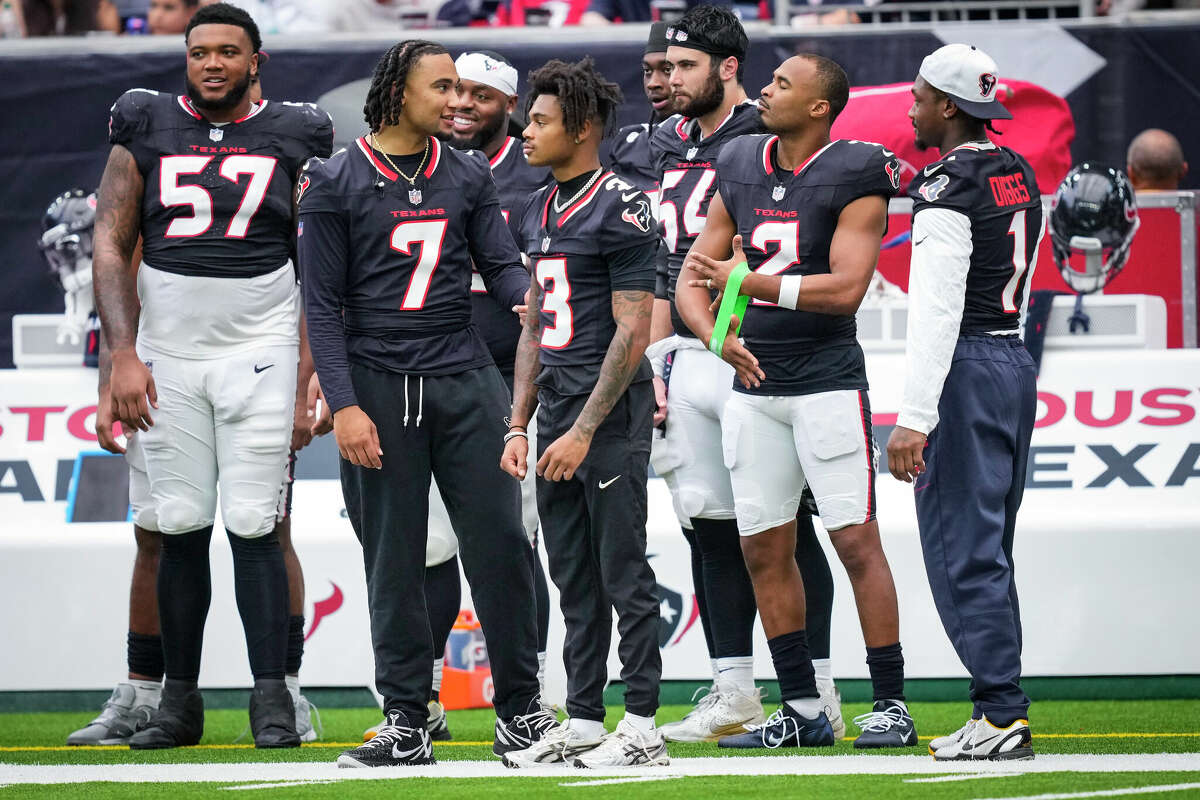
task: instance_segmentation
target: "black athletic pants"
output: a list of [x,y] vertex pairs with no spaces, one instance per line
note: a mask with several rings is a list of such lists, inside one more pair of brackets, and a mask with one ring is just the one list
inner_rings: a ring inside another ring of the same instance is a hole
[[[538,510],[552,578],[560,593],[560,604],[566,626],[564,661],[568,678],[566,709],[571,718],[604,720],[603,690],[607,679],[606,665],[610,646],[613,608],[617,611],[621,676],[626,685],[625,708],[635,715],[653,716],[658,707],[661,657],[658,645],[659,607],[655,576],[646,558],[647,475],[654,405],[652,383],[646,380],[630,386],[595,433],[587,456],[570,480],[554,482],[538,478]],[[589,395],[564,396],[544,388],[539,391],[538,455],[573,426]]]
[[507,410],[507,390],[494,365],[453,375],[419,378],[351,365],[351,377],[359,404],[375,423],[383,453],[381,470],[362,468],[341,460],[341,481],[348,514],[363,547],[376,669],[376,684],[388,710],[400,709],[414,726],[425,725],[434,653],[423,589],[430,476],[435,475],[458,540],[461,560],[488,644],[495,690],[494,707],[502,719],[526,713],[538,694],[532,553],[521,525],[518,484],[499,469]]

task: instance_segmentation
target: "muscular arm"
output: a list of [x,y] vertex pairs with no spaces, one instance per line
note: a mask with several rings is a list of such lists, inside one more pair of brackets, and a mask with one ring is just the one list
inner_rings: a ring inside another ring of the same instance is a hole
[[132,352],[135,344],[139,306],[136,288],[136,270],[131,270],[130,266],[140,232],[140,211],[145,182],[130,151],[121,145],[113,145],[98,191],[96,219],[94,233],[93,280],[96,304],[105,337],[113,355],[122,355]]
[[540,315],[542,288],[535,276],[531,276],[528,307],[515,358],[513,397],[511,424],[516,427],[527,428],[537,406],[537,391],[534,383],[540,364],[540,343],[542,323]]
[[[676,284],[675,304],[680,316],[697,337],[707,345],[711,337],[715,323],[715,316],[710,309],[711,297],[707,289],[690,285],[686,264]],[[698,253],[715,260],[727,258],[731,251],[731,243],[736,231],[735,223],[729,214],[718,191],[712,198],[703,230],[693,243],[688,255]]]
[[650,339],[650,327],[653,304],[653,293],[646,291],[613,291],[612,296],[613,317],[616,323],[616,331],[606,353],[597,382],[573,427],[589,440],[625,391],[637,370]]

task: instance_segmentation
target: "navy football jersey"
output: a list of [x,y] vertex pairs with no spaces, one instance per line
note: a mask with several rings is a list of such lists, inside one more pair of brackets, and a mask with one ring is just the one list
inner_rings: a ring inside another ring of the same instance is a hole
[[1028,279],[1028,267],[1034,263],[1044,223],[1040,195],[1033,169],[1023,157],[1009,149],[992,143],[970,142],[953,149],[940,160],[926,167],[911,182],[908,192],[914,201],[913,214],[927,208],[945,208],[970,217],[972,246],[961,329],[961,333],[982,333],[1012,330],[1017,333]]
[[310,156],[329,157],[334,133],[330,116],[313,104],[260,101],[242,119],[218,125],[209,122],[195,109],[188,98],[134,88],[121,96],[111,108],[109,141],[132,152],[144,181],[141,228],[144,261],[150,266],[171,273],[245,279],[275,271],[290,258],[293,223],[292,197],[297,175]]
[[748,102],[733,106],[728,118],[708,137],[701,141],[698,122],[680,115],[670,117],[655,129],[651,139],[651,148],[656,168],[660,174],[659,216],[666,245],[667,293],[670,301],[673,327],[678,336],[695,337],[675,309],[675,290],[684,258],[696,238],[702,232],[710,201],[717,190],[716,171],[718,155],[725,144],[745,134],[762,132],[758,105]]
[[429,156],[414,185],[394,172],[363,137],[326,161],[310,161],[298,184],[300,227],[298,239],[311,332],[317,323],[315,315],[341,309],[349,360],[383,370],[423,375],[453,374],[492,363],[477,327],[471,324],[471,285],[473,264],[481,271],[485,284],[498,291],[507,306],[520,302],[530,283],[516,246],[502,216],[497,192],[486,160],[479,153],[457,151],[430,137]]
[[[582,198],[560,212],[553,207],[560,188],[555,184],[541,189],[531,199],[524,212],[521,229],[525,253],[529,255],[533,271],[543,290],[541,307],[542,327],[540,359],[544,375],[537,380],[543,386],[551,382],[544,374],[557,368],[581,368],[586,377],[560,393],[589,390],[617,329],[612,313],[612,291],[626,289],[653,292],[655,282],[653,256],[659,236],[647,195],[611,172],[606,172]],[[638,248],[644,249],[645,259],[626,271],[614,265],[614,256]],[[648,379],[649,373],[634,380]]]
[[[780,170],[776,162],[777,136],[752,134],[726,145],[717,164],[719,192],[742,240],[749,268],[766,275],[830,274],[829,252],[839,215],[848,204],[865,196],[877,195],[888,198],[899,189],[900,167],[894,155],[878,144],[836,139],[791,173]],[[863,353],[857,341],[855,316],[786,309],[755,299],[747,309],[741,332],[747,348],[757,357],[766,377],[758,388],[748,390],[735,380],[734,389],[751,394],[794,395],[867,387]]]
[[648,193],[657,190],[660,174],[652,157],[650,147],[650,140],[653,130],[649,123],[640,123],[619,128],[608,148],[607,158],[602,160],[610,170],[628,182]]
[[[519,247],[519,228],[521,211],[532,193],[549,182],[551,177],[548,169],[533,167],[527,163],[520,140],[510,136],[489,163],[499,196],[501,210]],[[494,361],[503,374],[509,375],[513,372],[516,349],[521,330],[519,318],[511,309],[503,307],[488,294],[481,275],[476,271],[472,277],[472,317],[485,341]]]

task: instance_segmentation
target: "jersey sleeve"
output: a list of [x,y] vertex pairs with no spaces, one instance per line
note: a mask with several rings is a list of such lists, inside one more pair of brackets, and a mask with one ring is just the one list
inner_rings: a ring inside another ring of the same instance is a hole
[[479,168],[477,174],[470,176],[468,184],[476,189],[477,197],[468,222],[468,248],[476,269],[482,277],[488,292],[502,307],[507,308],[521,303],[529,284],[528,274],[524,269],[517,246],[502,215],[498,193],[485,158],[480,153],[480,160],[468,162]]
[[925,208],[940,208],[954,210],[968,215],[978,205],[976,180],[962,164],[949,160],[936,162],[922,169],[910,184],[908,193],[914,202],[913,210],[914,214]]
[[599,232],[599,243],[601,252],[607,254],[646,242],[657,242],[660,237],[657,219],[655,218],[649,198],[640,190],[629,191],[630,186],[626,185],[625,191],[611,190],[610,203],[604,216],[604,224]]
[[855,146],[866,150],[864,163],[854,180],[843,188],[839,193],[836,210],[838,213],[853,201],[866,196],[880,196],[889,199],[900,190],[901,166],[895,154],[878,144],[860,143]]
[[110,110],[109,133],[109,143],[128,147],[148,130],[149,114],[149,100],[158,94],[153,90],[133,89],[124,93],[113,105]]
[[315,157],[308,160],[304,165],[297,181],[296,188],[298,213],[302,215],[308,213],[340,213],[343,209],[337,194],[335,182],[329,173],[326,159]]
[[306,107],[306,113],[310,126],[310,155],[322,158],[327,158],[332,156],[335,132],[334,122],[330,114],[314,104]]

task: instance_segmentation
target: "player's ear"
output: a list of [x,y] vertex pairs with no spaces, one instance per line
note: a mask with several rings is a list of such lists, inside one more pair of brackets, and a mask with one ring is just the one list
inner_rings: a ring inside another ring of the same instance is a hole
[[577,133],[574,138],[577,144],[582,143],[590,138],[595,128],[594,120],[590,119],[586,119]]
[[256,52],[251,54],[250,63],[251,67],[250,72],[251,76],[257,77],[259,73],[259,60],[260,58],[259,53]]
[[734,56],[727,56],[721,63],[719,67],[719,76],[722,81],[727,81],[732,79],[736,76],[738,67],[738,59]]
[[518,99],[518,95],[513,95],[508,98],[505,109],[507,114],[511,115],[516,111]]
[[819,99],[814,102],[810,109],[810,116],[814,118],[820,118],[827,117],[830,112],[830,104],[827,100]]

